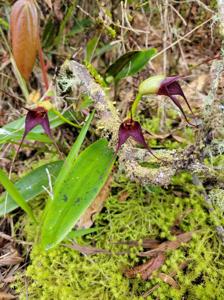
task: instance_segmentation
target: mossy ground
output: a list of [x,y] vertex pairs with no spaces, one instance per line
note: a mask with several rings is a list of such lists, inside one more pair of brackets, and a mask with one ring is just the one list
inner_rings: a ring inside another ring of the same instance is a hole
[[[52,300],[58,299],[101,300],[113,300],[144,299],[141,295],[159,283],[159,287],[146,299],[190,299],[194,300],[213,299],[221,300],[224,296],[224,283],[222,279],[224,275],[223,247],[216,233],[213,215],[209,213],[199,189],[192,184],[192,177],[188,174],[183,174],[174,178],[172,184],[166,189],[155,187],[142,187],[128,181],[121,176],[115,178],[111,191],[111,195],[106,202],[104,210],[95,219],[95,225],[98,231],[77,239],[77,243],[108,249],[114,252],[130,250],[128,245],[117,245],[116,242],[120,241],[141,240],[145,238],[154,238],[164,240],[173,239],[170,229],[176,218],[189,209],[193,210],[182,220],[180,226],[183,231],[196,231],[191,241],[177,249],[168,252],[166,261],[159,271],[167,274],[172,271],[178,271],[175,279],[181,288],[176,289],[159,279],[156,272],[151,280],[143,281],[139,278],[133,279],[126,278],[123,274],[126,269],[145,261],[136,255],[142,247],[131,248],[131,253],[122,255],[112,255],[100,254],[89,256],[85,256],[62,245],[48,252],[42,252],[37,244],[32,248],[30,266],[19,276],[15,286],[20,299],[26,299],[27,292],[30,299]],[[23,219],[27,240],[34,240],[37,233],[35,225]],[[181,271],[177,268],[184,260],[189,262],[187,268]],[[128,192],[128,198],[122,202],[118,199],[122,192]],[[27,291],[23,288],[26,282]]]

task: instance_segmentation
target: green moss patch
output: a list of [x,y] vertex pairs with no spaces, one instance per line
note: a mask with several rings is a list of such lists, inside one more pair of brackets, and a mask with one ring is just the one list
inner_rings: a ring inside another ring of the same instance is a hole
[[[172,185],[165,189],[154,187],[141,187],[121,177],[115,179],[110,196],[107,201],[103,210],[95,219],[95,225],[99,230],[76,240],[79,244],[88,245],[109,250],[114,254],[100,254],[85,256],[72,249],[67,248],[62,245],[48,252],[41,252],[38,245],[34,246],[30,256],[31,262],[25,272],[20,275],[15,285],[16,290],[22,299],[26,299],[26,292],[30,299],[50,300],[57,299],[99,300],[160,299],[190,299],[194,300],[213,299],[223,299],[224,289],[223,246],[216,233],[217,215],[214,222],[214,217],[209,213],[199,189],[194,186],[189,175],[183,174],[173,179]],[[124,271],[148,260],[137,255],[142,250],[142,246],[132,247],[126,244],[117,244],[121,241],[143,240],[147,238],[158,239],[162,241],[175,239],[170,230],[176,219],[186,212],[190,211],[182,220],[179,226],[182,231],[195,231],[192,240],[175,250],[169,250],[164,265],[154,274],[150,280],[144,281],[140,278],[129,279],[124,276]],[[168,273],[176,271],[175,281],[179,284],[179,290],[173,287],[159,279],[158,272]],[[33,240],[36,235],[35,226],[26,220],[25,230],[28,239]],[[147,298],[143,298],[143,294],[158,284],[158,286]],[[187,262],[187,266],[183,271],[179,268],[182,262]],[[123,193],[127,193],[127,199],[123,202],[120,197]],[[23,289],[26,281],[27,292]],[[118,255],[117,252],[128,253]]]

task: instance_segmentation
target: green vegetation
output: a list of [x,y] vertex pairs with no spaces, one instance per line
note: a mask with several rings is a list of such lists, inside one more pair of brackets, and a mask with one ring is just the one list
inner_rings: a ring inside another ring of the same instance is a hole
[[[84,256],[75,250],[67,248],[62,245],[48,252],[42,251],[38,245],[34,246],[31,255],[31,262],[24,274],[20,274],[15,285],[17,292],[21,295],[19,299],[25,299],[24,281],[26,280],[27,287],[30,299],[50,300],[57,299],[86,299],[113,300],[144,299],[141,295],[159,283],[159,287],[146,299],[156,299],[159,295],[159,299],[190,299],[195,300],[212,299],[221,300],[224,292],[224,283],[222,279],[224,275],[223,256],[223,247],[215,231],[215,223],[213,215],[209,213],[199,189],[193,185],[191,175],[184,174],[174,178],[168,189],[148,186],[144,188],[128,181],[121,176],[116,178],[112,186],[112,194],[106,202],[104,211],[95,217],[95,225],[99,230],[75,241],[83,245],[93,245],[98,248],[110,250],[114,254],[97,254],[90,256]],[[127,245],[118,245],[117,242],[122,241],[143,240],[147,238],[166,240],[173,240],[170,229],[176,219],[186,212],[186,215],[180,223],[180,229],[184,231],[195,231],[192,240],[175,250],[169,250],[164,264],[153,276],[152,280],[144,281],[139,278],[133,279],[128,279],[123,275],[124,271],[131,267],[141,263],[146,260],[137,256],[142,247],[131,247]],[[176,289],[158,278],[158,272],[168,273],[176,270],[177,274],[174,278],[178,283],[180,288]],[[26,217],[25,226],[26,238],[31,241],[35,240],[36,234],[36,225]],[[179,271],[179,265],[184,262],[188,263],[186,269]],[[128,197],[124,202],[120,198],[123,193],[127,193]],[[116,253],[131,250],[129,254],[116,255]]]
[[17,0],[1,2],[0,8],[0,54],[2,63],[0,77],[0,146],[1,150],[0,171],[0,272],[1,276],[0,297],[37,300],[222,300],[224,293],[224,248],[224,115],[222,93],[223,57],[221,25],[222,12],[217,1],[143,1],[139,1]]

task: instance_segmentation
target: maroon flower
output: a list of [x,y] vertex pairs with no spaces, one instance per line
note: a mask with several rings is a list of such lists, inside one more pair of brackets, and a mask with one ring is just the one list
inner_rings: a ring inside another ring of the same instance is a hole
[[147,149],[148,149],[151,154],[157,158],[152,152],[145,140],[143,135],[141,126],[139,123],[139,122],[132,120],[134,119],[129,118],[122,122],[119,128],[118,137],[118,142],[116,151],[117,153],[120,148],[126,141],[129,137],[132,137],[135,141],[143,146]]
[[51,131],[50,129],[50,125],[48,117],[48,113],[46,109],[44,107],[38,106],[38,107],[32,110],[28,109],[28,112],[25,119],[25,128],[23,136],[21,143],[21,145],[26,136],[32,129],[38,125],[42,125],[41,126],[46,134],[52,139]]
[[32,129],[38,125],[40,125],[44,130],[44,131],[50,138],[53,142],[55,146],[57,149],[58,151],[58,148],[52,137],[51,133],[49,120],[48,117],[48,111],[43,107],[39,106],[34,109],[31,109],[33,110],[24,107],[28,112],[25,119],[25,127],[22,139],[16,153],[15,157],[16,157],[27,135]]
[[139,93],[142,95],[152,94],[163,95],[168,96],[180,110],[188,124],[189,124],[193,126],[196,126],[189,122],[187,118],[185,113],[179,101],[176,96],[178,95],[182,97],[184,97],[183,98],[192,114],[194,115],[189,103],[178,81],[181,77],[179,76],[166,77],[162,75],[157,75],[159,76],[154,76],[147,79],[140,84],[139,89]]

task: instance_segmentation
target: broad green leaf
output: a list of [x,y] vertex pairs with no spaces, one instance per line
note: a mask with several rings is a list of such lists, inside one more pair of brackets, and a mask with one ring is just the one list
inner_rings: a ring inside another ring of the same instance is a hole
[[[31,200],[43,192],[44,192],[43,186],[48,187],[49,181],[46,170],[48,170],[51,177],[51,184],[54,185],[55,180],[62,166],[63,162],[61,161],[57,161],[55,162],[49,163],[37,168],[26,175],[14,183],[15,186],[25,200],[27,202]],[[0,198],[0,217],[14,210],[19,206],[17,202],[16,203],[10,195],[6,199],[5,192]]]
[[101,139],[84,150],[79,156],[75,162],[68,166],[70,170],[63,179],[63,182],[60,180],[55,187],[53,200],[49,200],[44,217],[41,235],[41,244],[43,248],[48,249],[52,248],[65,238],[66,236],[72,229],[80,217],[89,206],[105,183],[112,168],[115,158],[114,152],[108,147],[108,143],[105,139]]
[[95,51],[97,47],[100,37],[100,34],[99,36],[95,36],[91,39],[88,42],[86,48],[85,60],[89,63],[91,63],[91,61],[93,57]]
[[150,58],[151,58],[156,54],[156,50],[155,48],[151,48],[147,50],[137,51],[130,51],[123,55],[117,60],[108,68],[106,72],[109,76],[113,76],[115,81],[117,82],[122,79],[128,76],[132,76],[138,72],[146,65]]
[[57,178],[55,186],[55,192],[58,190],[63,189],[63,184],[66,177],[72,170],[74,161],[77,159],[79,151],[84,140],[87,132],[89,128],[91,122],[93,118],[95,111],[93,111],[87,118],[87,120],[85,124],[80,132],[78,137],[72,147],[65,161]]
[[126,53],[120,57],[111,65],[109,67],[106,71],[106,75],[107,74],[111,76],[116,77],[117,74],[124,68],[126,64],[128,64],[131,59],[133,59],[134,56],[140,52],[138,51],[131,51]]
[[0,169],[0,181],[1,183],[8,193],[21,208],[35,221],[37,221],[36,220],[31,209],[23,197],[12,182],[9,180],[7,175]]

